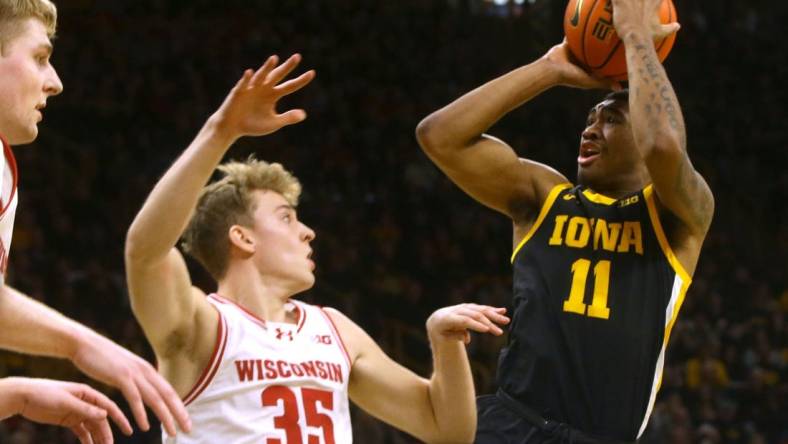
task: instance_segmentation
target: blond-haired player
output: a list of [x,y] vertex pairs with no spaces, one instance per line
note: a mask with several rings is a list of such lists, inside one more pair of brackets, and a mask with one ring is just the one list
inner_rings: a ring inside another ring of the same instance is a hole
[[[232,143],[243,135],[267,135],[307,117],[302,109],[277,114],[275,104],[283,96],[304,87],[315,76],[311,70],[291,80],[284,80],[301,59],[297,54],[280,65],[273,55],[255,72],[247,70],[217,111],[209,118],[193,142],[158,182],[129,230],[126,247],[126,262],[133,309],[156,353],[161,371],[184,398],[195,426],[190,434],[179,434],[171,443],[349,443],[352,439],[347,397],[371,414],[428,442],[472,442],[475,428],[474,389],[464,343],[470,330],[502,334],[496,323],[508,323],[502,309],[468,304],[444,308],[434,312],[426,323],[434,358],[434,374],[428,381],[392,361],[362,329],[336,309],[322,309],[290,298],[314,285],[311,242],[316,233],[297,219],[295,207],[301,186],[282,166],[253,161],[222,166],[227,177],[203,189]],[[176,243],[184,232],[187,248],[218,281],[218,292],[207,296],[193,285]]]
[[[64,87],[50,61],[52,50],[51,37],[55,34],[57,14],[54,4],[47,0],[0,0],[0,145],[0,268],[0,347],[26,353],[67,358],[89,376],[120,389],[130,404],[136,420],[142,429],[147,430],[149,426],[143,403],[150,406],[170,433],[175,433],[174,417],[182,427],[189,428],[188,418],[182,404],[173,390],[148,363],[108,339],[52,310],[5,284],[5,275],[18,199],[16,166],[11,146],[28,144],[36,139],[43,110],[49,98],[60,93]],[[23,378],[7,378],[0,381],[0,419],[19,413],[34,421],[67,426],[77,434],[82,442],[112,442],[107,413],[128,434],[132,433],[130,425],[116,405],[103,395],[85,385]]]

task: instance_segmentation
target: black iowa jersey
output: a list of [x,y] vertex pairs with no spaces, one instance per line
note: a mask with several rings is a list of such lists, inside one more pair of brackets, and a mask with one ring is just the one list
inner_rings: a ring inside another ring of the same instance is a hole
[[616,200],[567,184],[555,186],[549,194],[534,225],[513,253],[514,307],[508,342],[499,358],[498,385],[515,399],[542,414],[545,418],[566,423],[587,433],[619,440],[634,440],[644,430],[660,384],[667,340],[691,279],[673,255],[658,218],[651,185],[628,197]]

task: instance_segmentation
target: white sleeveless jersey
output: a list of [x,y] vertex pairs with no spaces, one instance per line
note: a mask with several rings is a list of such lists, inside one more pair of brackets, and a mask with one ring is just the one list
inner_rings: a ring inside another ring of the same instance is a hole
[[4,139],[0,138],[0,144],[2,144],[2,152],[0,170],[0,285],[5,284],[5,279],[13,231],[16,210],[18,201],[17,192],[17,171],[15,159],[10,146]]
[[169,438],[163,432],[163,443],[168,444],[344,444],[353,442],[348,400],[349,356],[333,323],[321,308],[293,300],[289,303],[298,311],[298,324],[275,323],[263,321],[233,302],[212,293],[207,300],[219,311],[219,323],[214,353],[203,373],[184,401],[193,424],[191,433],[179,432],[176,438]]

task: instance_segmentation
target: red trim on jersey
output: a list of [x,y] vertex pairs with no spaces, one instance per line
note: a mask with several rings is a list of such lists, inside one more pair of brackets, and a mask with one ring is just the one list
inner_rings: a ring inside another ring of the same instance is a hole
[[234,301],[229,299],[225,298],[217,293],[213,293],[208,296],[217,301],[226,305],[229,304],[234,306],[241,310],[243,314],[244,314],[248,317],[254,322],[260,325],[262,328],[267,329],[266,321],[260,318],[253,313]]
[[6,140],[0,135],[0,141],[2,141],[5,157],[12,173],[13,183],[11,193],[7,202],[0,201],[0,206],[3,206],[0,210],[0,217],[5,214],[6,211],[12,202],[17,189],[18,179],[18,173],[16,161],[10,146]]
[[349,370],[353,369],[352,368],[352,363],[349,354],[340,334],[329,314],[325,311],[323,307],[317,307],[318,309],[328,322],[329,326],[337,340],[338,345],[346,359],[348,364]]
[[184,405],[188,405],[198,397],[207,387],[213,379],[221,363],[226,346],[228,335],[228,329],[223,315],[216,307],[212,307],[217,311],[219,318],[217,328],[217,337],[213,353],[209,362],[204,369],[200,377],[187,395],[183,399]]

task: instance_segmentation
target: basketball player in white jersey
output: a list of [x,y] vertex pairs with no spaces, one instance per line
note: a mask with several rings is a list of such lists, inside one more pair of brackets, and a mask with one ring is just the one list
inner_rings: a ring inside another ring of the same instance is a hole
[[[86,374],[109,385],[119,388],[129,402],[138,424],[144,430],[150,428],[143,404],[148,405],[161,420],[168,433],[174,434],[176,420],[182,428],[190,428],[185,408],[174,391],[151,365],[122,347],[6,285],[5,278],[19,193],[17,189],[17,171],[11,146],[28,144],[36,139],[43,109],[49,98],[60,93],[64,87],[49,60],[52,50],[51,38],[56,29],[56,7],[48,0],[0,0],[0,294],[0,347],[21,352],[69,359]],[[0,420],[16,413],[38,422],[67,426],[77,434],[82,442],[113,442],[107,418],[108,413],[126,435],[132,431],[127,420],[115,404],[103,395],[84,385],[22,378],[0,379]]]
[[[433,352],[434,373],[431,379],[423,379],[391,360],[361,328],[337,310],[319,308],[290,298],[314,285],[311,242],[316,234],[297,219],[295,209],[301,184],[280,165],[254,160],[229,163],[218,168],[226,177],[205,187],[229,147],[241,136],[261,136],[305,119],[303,109],[278,114],[275,108],[278,99],[305,86],[315,76],[312,70],[290,80],[283,80],[301,60],[296,54],[282,64],[272,55],[258,71],[247,70],[220,107],[209,119],[188,148],[158,182],[128,231],[126,250],[126,268],[133,309],[156,353],[160,370],[184,399],[194,424],[192,433],[180,433],[166,443],[344,444],[353,441],[347,396],[367,412],[427,442],[471,443],[475,429],[474,389],[464,344],[469,338],[468,330],[501,334],[498,324],[508,323],[503,309],[467,304],[439,309],[426,322]],[[176,244],[183,234],[185,249],[201,262],[218,282],[218,292],[207,296],[195,287]]]

